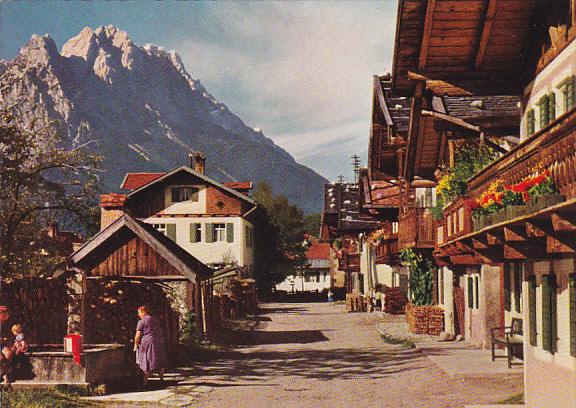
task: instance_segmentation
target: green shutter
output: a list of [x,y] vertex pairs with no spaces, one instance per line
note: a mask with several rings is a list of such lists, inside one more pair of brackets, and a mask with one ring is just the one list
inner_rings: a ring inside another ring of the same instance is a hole
[[530,341],[530,345],[537,346],[537,324],[536,301],[536,275],[530,275],[528,283],[528,309]]
[[166,224],[166,236],[172,240],[172,241],[176,242],[176,224]]
[[527,117],[526,121],[527,127],[527,132],[528,136],[529,136],[535,133],[535,113],[534,109],[530,109],[527,113]]
[[200,242],[201,238],[198,233],[201,229],[201,224],[197,223],[191,223],[190,226],[190,242],[193,243]]
[[504,307],[506,311],[510,311],[511,309],[511,287],[510,282],[511,278],[510,269],[510,264],[506,263],[504,267],[504,280],[503,284],[504,288]]
[[576,357],[576,273],[569,274],[569,298],[570,306],[569,304],[570,320],[570,354],[572,357]]
[[549,122],[553,121],[556,117],[556,102],[555,93],[553,92],[549,94],[548,99],[548,110]]
[[472,277],[468,277],[467,282],[468,280],[468,289],[467,287],[468,293],[467,291],[468,299],[468,306],[471,310],[474,307],[473,302],[474,293],[473,290],[473,279]]
[[206,241],[207,243],[211,243],[215,242],[215,233],[214,224],[212,223],[207,223],[206,225],[205,223],[206,229]]
[[232,223],[227,223],[226,228],[227,238],[227,242],[229,243],[233,243],[234,241],[234,224]]
[[556,350],[557,325],[556,294],[556,288],[555,275],[551,274],[543,275],[542,288],[542,337],[543,349],[553,354]]
[[475,308],[478,309],[479,309],[479,279],[480,279],[477,275],[475,278],[475,288],[474,286],[475,292]]
[[514,264],[514,289],[515,311],[521,314],[521,307],[522,281],[521,266],[518,262]]
[[565,94],[565,111],[567,112],[573,108],[575,104],[576,96],[576,76],[574,76],[570,79],[569,79],[566,85]]
[[540,99],[538,104],[539,108],[539,116],[540,120],[539,127],[541,129],[545,127],[549,122],[549,111],[548,96],[546,95],[541,98]]

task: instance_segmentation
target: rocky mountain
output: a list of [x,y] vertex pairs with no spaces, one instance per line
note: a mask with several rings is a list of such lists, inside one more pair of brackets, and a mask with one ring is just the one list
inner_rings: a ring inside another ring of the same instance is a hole
[[23,127],[32,128],[57,123],[69,148],[82,145],[104,156],[102,181],[106,189],[117,192],[125,172],[133,171],[165,171],[187,162],[188,152],[203,151],[207,158],[207,173],[219,181],[263,180],[273,186],[275,192],[283,194],[307,212],[319,211],[322,205],[322,185],[326,180],[312,170],[299,164],[284,150],[258,130],[247,126],[222,103],[209,94],[200,81],[190,76],[177,53],[153,45],[137,46],[127,34],[111,25],[93,30],[88,27],[64,44],[60,53],[52,37],[34,35],[13,60],[0,62],[1,95],[0,108],[13,111]]

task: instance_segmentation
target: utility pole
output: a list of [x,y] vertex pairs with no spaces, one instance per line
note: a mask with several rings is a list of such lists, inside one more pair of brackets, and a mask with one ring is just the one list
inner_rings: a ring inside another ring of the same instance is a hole
[[342,175],[340,175],[337,177],[338,183],[343,183],[344,179],[344,176]]
[[359,156],[357,154],[353,154],[355,155],[351,156],[352,161],[351,163],[354,169],[355,177],[355,183],[358,183],[359,181],[359,175],[360,165],[361,161]]

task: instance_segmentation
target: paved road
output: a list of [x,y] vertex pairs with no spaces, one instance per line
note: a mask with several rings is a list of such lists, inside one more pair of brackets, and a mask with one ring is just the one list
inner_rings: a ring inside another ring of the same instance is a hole
[[419,352],[384,343],[380,338],[374,326],[378,314],[348,314],[342,305],[319,304],[268,304],[263,306],[264,312],[262,325],[238,347],[227,353],[220,359],[184,373],[190,375],[189,382],[197,386],[211,386],[212,391],[202,396],[193,406],[221,408],[307,407],[316,408],[365,407],[424,408],[462,407],[466,404],[480,404],[497,402],[521,391],[521,383],[518,379],[502,378],[450,378]]

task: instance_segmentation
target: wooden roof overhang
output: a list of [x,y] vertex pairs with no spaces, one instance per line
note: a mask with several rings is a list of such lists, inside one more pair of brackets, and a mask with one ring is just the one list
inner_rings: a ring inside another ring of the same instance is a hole
[[[445,155],[448,140],[454,139],[479,138],[488,145],[503,154],[508,151],[489,138],[518,134],[520,119],[519,97],[504,95],[473,95],[447,82],[430,80],[426,77],[417,74],[409,73],[409,77],[417,82],[416,94],[413,100],[413,107],[407,144],[406,166],[404,168],[404,177],[410,179],[416,175],[426,178],[431,178]],[[443,95],[429,94],[433,88],[447,93]],[[470,105],[478,104],[483,107],[475,107]],[[442,82],[440,89],[437,82]],[[433,81],[432,87],[428,86]]]
[[210,276],[212,272],[210,268],[194,257],[170,239],[150,225],[137,220],[125,214],[97,234],[80,248],[68,257],[69,266],[77,267],[86,271],[91,269],[135,236],[143,241],[185,277],[195,283]]
[[541,260],[576,256],[576,199],[572,199],[534,213],[496,224],[439,245],[435,252],[436,259],[442,264],[470,265],[493,264],[508,261]]
[[476,93],[508,90],[512,93],[519,93],[526,80],[519,73],[529,54],[532,41],[532,33],[540,28],[535,24],[545,13],[547,2],[534,0],[400,0],[398,5],[397,26],[392,77],[393,91],[397,93],[413,92],[414,86],[407,77],[408,71],[418,72],[434,79],[448,79]]
[[[409,113],[405,107],[406,102],[403,101],[402,109],[396,109],[396,106],[390,106],[384,87],[383,82],[389,84],[388,77],[373,76],[373,98],[372,123],[369,141],[368,156],[368,170],[371,178],[377,180],[383,180],[396,178],[398,173],[398,150],[402,147],[406,133],[406,124],[409,119]],[[401,99],[408,99],[405,97],[392,98],[393,105]]]

